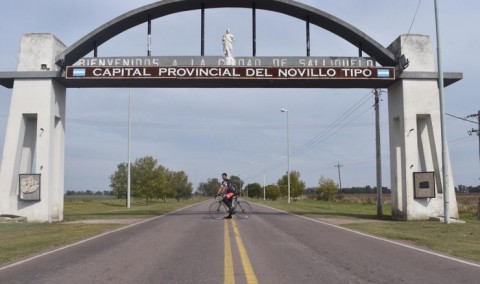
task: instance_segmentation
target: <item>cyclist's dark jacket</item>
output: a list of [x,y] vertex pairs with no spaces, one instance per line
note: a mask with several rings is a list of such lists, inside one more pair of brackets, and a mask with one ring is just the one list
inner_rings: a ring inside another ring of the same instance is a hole
[[224,186],[226,182],[227,189],[226,187],[226,193],[235,193],[235,188],[234,188],[232,183],[230,179],[226,179],[225,181],[224,179]]

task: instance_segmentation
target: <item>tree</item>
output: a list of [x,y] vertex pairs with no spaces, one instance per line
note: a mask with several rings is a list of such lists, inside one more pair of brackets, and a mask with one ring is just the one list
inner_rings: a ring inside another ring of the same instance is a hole
[[77,194],[77,192],[72,190],[67,190],[65,194],[67,196],[72,196]]
[[174,196],[174,189],[170,186],[169,175],[170,175],[170,171],[166,168],[160,165],[159,164],[155,170],[156,172],[156,181],[154,184],[154,195],[158,200],[162,199],[165,203],[167,198],[173,198]]
[[280,195],[280,191],[278,186],[276,185],[267,185],[265,189],[266,194],[265,192],[266,199],[271,200],[276,200]]
[[[300,179],[300,173],[297,171],[291,171],[290,174],[290,196],[294,198],[301,196],[304,193],[305,189],[305,182]],[[280,178],[277,182],[278,188],[279,186],[281,196],[288,196],[288,177],[286,173],[282,178]]]
[[128,174],[127,163],[121,163],[117,165],[117,169],[110,177],[110,187],[114,193],[114,195],[118,198],[125,198],[127,194],[127,176]]
[[191,198],[193,187],[192,189],[192,184],[188,180],[188,176],[182,171],[178,172],[168,171],[167,175],[168,185],[169,190],[168,194],[170,198],[174,198],[178,201],[181,199],[186,199]]
[[232,176],[231,174],[230,179],[232,183],[236,189],[237,193],[240,193],[242,190],[242,185],[244,185],[244,183],[240,178],[240,177],[233,175]]
[[330,178],[326,178],[322,176],[321,177],[319,181],[319,186],[317,190],[317,192],[319,195],[319,197],[329,201],[330,202],[332,198],[336,195],[339,189],[338,185]]
[[[162,199],[165,202],[167,198],[174,198],[178,200],[185,198],[191,198],[192,192],[192,185],[188,180],[188,176],[182,171],[178,172],[172,171],[163,166],[158,164],[157,160],[150,156],[146,156],[141,158],[137,158],[131,166],[131,195],[137,197],[145,198],[147,205],[152,198]],[[127,179],[127,163],[122,163],[117,165],[117,170],[110,177],[111,182],[110,186],[115,194],[118,198],[126,197]]]
[[253,184],[248,184],[245,188],[248,193],[248,197],[257,198],[263,198],[263,190],[262,186],[258,183],[251,183]]
[[147,205],[153,197],[162,197],[164,188],[163,184],[164,182],[162,175],[163,168],[162,166],[160,170],[157,166],[157,160],[150,156],[145,157],[136,159],[132,167],[132,191],[134,195],[139,196],[145,198]]
[[208,179],[207,182],[201,182],[198,187],[197,190],[202,196],[212,196],[217,193],[218,190],[221,184],[217,178],[212,178],[214,179]]

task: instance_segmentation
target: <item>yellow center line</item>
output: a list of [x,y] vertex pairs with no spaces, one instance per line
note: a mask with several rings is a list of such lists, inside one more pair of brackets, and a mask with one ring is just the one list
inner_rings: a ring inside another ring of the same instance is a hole
[[226,284],[234,284],[235,282],[235,278],[234,271],[232,254],[230,238],[228,223],[226,219],[224,222],[224,248],[225,252],[224,261],[224,273],[225,277],[224,282]]
[[247,281],[247,283],[252,284],[257,284],[258,282],[252,266],[242,240],[236,223],[234,219],[232,219],[232,223],[235,236],[239,251],[243,267],[246,275]]

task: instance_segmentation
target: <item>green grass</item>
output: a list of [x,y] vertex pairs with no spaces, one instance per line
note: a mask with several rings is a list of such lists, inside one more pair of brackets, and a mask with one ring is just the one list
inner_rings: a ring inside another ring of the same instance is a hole
[[[299,215],[305,215],[310,217],[327,218],[351,218],[372,219],[376,219],[376,205],[368,200],[360,200],[353,202],[349,200],[335,201],[330,202],[326,201],[310,199],[292,201],[289,205],[285,200],[273,201],[252,200],[252,201],[264,204],[272,207],[290,212]],[[388,204],[383,206],[384,218],[387,219],[391,219],[391,208]]]
[[54,248],[81,240],[116,228],[120,226],[119,224],[37,224],[15,223],[13,224],[0,224],[0,255],[0,265],[29,256]]
[[161,215],[200,201],[195,198],[178,202],[174,200],[167,200],[167,202],[159,201],[158,200],[150,201],[148,205],[146,204],[145,200],[137,199],[132,199],[130,205],[131,208],[127,208],[125,200],[121,200],[114,198],[97,197],[91,196],[85,197],[79,196],[65,197],[64,221],[69,221],[95,219],[120,219],[143,218],[147,218]]
[[406,222],[396,221],[384,221],[364,224],[352,224],[346,225],[346,227],[371,234],[391,239],[407,241],[418,246],[466,259],[480,261],[480,221],[468,221],[464,224],[460,224],[452,223],[448,225],[440,222],[428,221],[410,221]]

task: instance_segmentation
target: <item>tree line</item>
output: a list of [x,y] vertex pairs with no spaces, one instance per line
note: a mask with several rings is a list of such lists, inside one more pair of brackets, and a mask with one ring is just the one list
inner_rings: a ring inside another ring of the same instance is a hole
[[[151,155],[136,159],[131,165],[131,196],[144,198],[147,203],[155,198],[164,201],[168,198],[187,199],[192,197],[193,187],[184,171],[172,171],[159,164]],[[307,188],[298,171],[290,171],[290,197],[294,199],[306,194],[311,195],[315,194],[320,199],[331,200],[336,194],[373,194],[377,192],[377,188],[369,185],[362,187],[339,188],[333,179],[321,176],[316,187]],[[230,179],[240,195],[256,198],[265,198],[269,200],[275,200],[280,197],[288,197],[288,177],[286,173],[274,184],[265,185],[265,191],[262,185],[255,183],[246,184],[240,177],[232,175]],[[111,191],[93,191],[89,190],[81,191],[67,190],[65,195],[113,195],[119,198],[127,198],[127,163],[121,163],[117,165],[117,169],[110,177],[110,185]],[[210,178],[198,185],[195,195],[206,196],[212,196],[216,194],[221,184],[220,180],[216,178]],[[469,186],[459,185],[454,189],[460,193],[480,193],[480,186]],[[386,187],[382,187],[382,193],[390,194],[391,190]]]
[[[238,194],[254,198],[263,198],[263,188],[260,184],[256,183],[245,184],[238,176],[232,175],[230,179],[237,190]],[[285,175],[278,180],[277,184],[270,185],[266,186],[265,191],[266,199],[275,200],[280,196],[287,196],[288,186],[287,179],[287,175]],[[204,196],[212,196],[216,194],[222,182],[216,178],[212,178],[200,183],[197,190],[197,194]],[[291,182],[290,180],[291,188],[291,197],[297,197],[303,194],[305,187],[305,183],[300,180],[300,172],[291,171],[290,174]]]
[[92,195],[99,196],[110,196],[114,195],[114,192],[105,190],[106,191],[101,191],[83,190],[77,190],[79,191],[71,190],[67,190],[65,193],[66,196],[84,196],[82,195],[88,196]]
[[[263,187],[263,186],[258,183],[251,183],[242,187],[243,181],[237,176],[232,175],[231,180],[234,185],[240,185],[238,193],[241,195],[253,198],[264,198],[270,200],[275,200],[280,197],[288,197],[288,175],[284,174],[275,184],[265,185],[265,193]],[[338,193],[339,189],[338,185],[330,178],[321,177],[318,186],[313,189],[309,189],[314,193],[318,194],[320,198],[327,199],[329,200]],[[305,183],[301,178],[299,171],[290,171],[290,197],[294,199],[304,195],[307,191]],[[197,194],[204,196],[212,196],[216,194],[221,183],[217,178],[213,178],[199,184],[196,195]]]
[[[150,156],[147,156],[137,159],[131,165],[131,196],[144,198],[147,203],[154,198],[165,201],[167,198],[184,199],[191,198],[193,189],[192,184],[188,179],[188,176],[182,171],[172,171],[161,165],[159,165],[157,160]],[[369,186],[356,188],[344,189],[340,192],[339,187],[333,180],[322,176],[319,180],[318,186],[307,189],[298,171],[290,171],[290,197],[295,199],[306,194],[317,194],[319,198],[330,200],[338,193],[371,193],[376,192],[376,188],[372,188]],[[231,175],[230,178],[239,195],[255,198],[265,198],[269,200],[275,200],[280,197],[288,197],[288,176],[285,174],[277,180],[275,184],[266,185],[264,192],[263,186],[258,183],[254,183],[246,184],[239,176]],[[117,165],[117,169],[110,177],[110,186],[114,195],[118,198],[126,198],[127,194],[127,163],[121,163]],[[206,181],[199,184],[195,193],[196,195],[205,196],[214,196],[218,191],[222,181],[217,178],[211,178]],[[383,188],[383,192],[388,192],[388,188]]]
[[[131,197],[140,197],[145,200],[147,204],[153,199],[166,201],[167,198],[173,198],[177,200],[191,198],[193,189],[192,183],[188,181],[188,176],[182,171],[173,171],[159,164],[157,160],[150,156],[146,156],[141,158],[137,158],[130,166],[131,186]],[[121,163],[117,165],[117,169],[110,177],[110,186],[112,190],[117,198],[126,198],[127,194],[128,174],[128,163]]]
[[456,192],[463,193],[480,193],[480,185],[478,186],[472,186],[458,185],[458,187],[456,187]]

